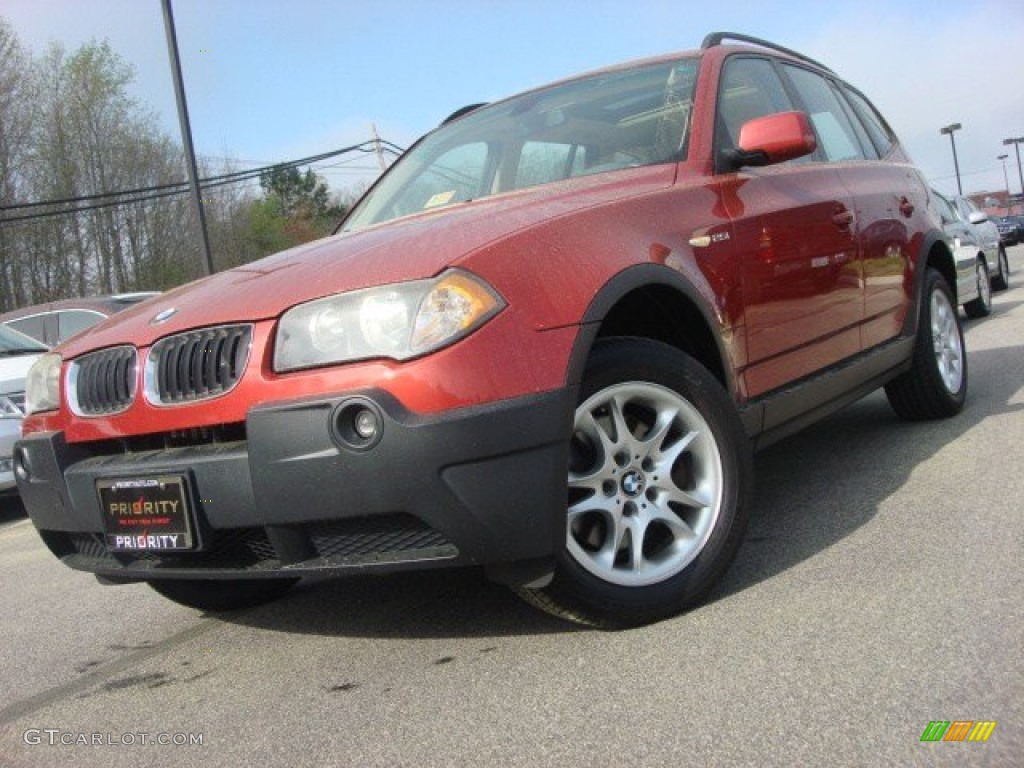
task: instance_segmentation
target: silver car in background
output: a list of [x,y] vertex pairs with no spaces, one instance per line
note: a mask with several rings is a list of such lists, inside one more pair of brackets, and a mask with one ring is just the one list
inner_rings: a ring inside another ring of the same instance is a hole
[[1007,255],[996,224],[968,198],[961,196],[955,196],[950,199],[961,219],[973,229],[978,239],[993,290],[1002,290],[1008,288],[1009,280],[1009,269]]
[[20,439],[25,393],[25,379],[29,368],[41,354],[47,352],[49,348],[38,341],[0,324],[0,495],[16,492],[16,484],[13,472],[12,454],[15,441]]
[[992,287],[987,264],[993,249],[986,249],[981,232],[962,215],[954,200],[932,190],[935,205],[940,214],[944,232],[951,244],[957,273],[956,295],[968,317],[977,318],[989,315],[991,311],[991,291]]

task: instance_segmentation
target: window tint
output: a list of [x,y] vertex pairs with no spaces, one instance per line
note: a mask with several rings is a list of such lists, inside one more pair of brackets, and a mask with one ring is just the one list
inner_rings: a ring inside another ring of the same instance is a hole
[[835,96],[843,106],[850,123],[856,135],[860,149],[868,159],[879,159],[880,155],[865,128],[854,112],[852,107],[839,91],[836,82],[829,81],[829,84]]
[[74,335],[91,327],[104,318],[100,313],[84,310],[63,310],[58,313],[58,338],[61,342]]
[[844,86],[843,91],[863,124],[880,156],[886,155],[893,145],[890,131],[884,121],[871,104],[857,92]]
[[46,342],[44,323],[44,318],[41,314],[35,316],[8,321],[6,324],[18,331],[42,342]]
[[718,144],[720,150],[735,148],[739,138],[740,130],[745,123],[753,119],[776,113],[790,111],[793,107],[774,68],[768,60],[760,58],[732,57],[726,63],[722,77],[718,106],[717,130],[719,134]]
[[783,65],[805,106],[818,138],[821,147],[827,160],[832,161],[839,161],[865,158],[853,127],[837,96],[826,79],[815,73],[797,66]]
[[959,216],[951,202],[940,194],[933,190],[932,193],[933,200],[939,213],[944,223],[950,223],[958,221]]
[[456,147],[443,154],[411,184],[403,199],[396,203],[395,215],[403,215],[477,198],[483,194],[484,176],[487,165],[488,144],[481,142],[475,142]]
[[435,130],[404,155],[345,219],[346,232],[400,216],[453,203],[588,174],[640,166],[677,162],[684,157],[699,60],[690,59],[606,72],[538,90],[480,108]]
[[576,145],[541,142],[526,142],[523,146],[516,173],[515,186],[521,188],[560,180],[583,173],[586,155],[585,148]]

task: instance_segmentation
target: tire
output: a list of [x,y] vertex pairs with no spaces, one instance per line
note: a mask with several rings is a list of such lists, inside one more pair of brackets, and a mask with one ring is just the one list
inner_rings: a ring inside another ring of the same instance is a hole
[[988,316],[991,312],[992,303],[991,294],[991,284],[988,271],[983,260],[979,258],[976,263],[976,277],[978,293],[978,298],[964,304],[964,310],[969,318],[980,318]]
[[934,269],[927,270],[920,309],[920,316],[911,369],[887,384],[885,390],[891,406],[900,417],[909,420],[920,420],[951,417],[961,411],[965,402],[968,379],[967,359],[959,317],[948,285],[942,275]]
[[201,579],[156,579],[147,582],[151,588],[161,595],[179,604],[207,612],[223,612],[252,607],[273,601],[285,594],[298,580],[293,578],[269,578],[265,579],[235,579],[223,580]]
[[746,527],[752,486],[751,448],[734,404],[717,380],[698,362],[673,347],[651,340],[618,338],[599,342],[587,363],[570,446],[566,543],[557,551],[554,579],[541,589],[516,588],[520,595],[534,606],[567,620],[603,628],[632,627],[672,616],[700,602],[732,562]]
[[997,259],[998,265],[996,274],[992,279],[992,286],[994,290],[1002,291],[1008,289],[1009,285],[1009,277],[1010,273],[1007,254],[1004,247],[1000,245]]

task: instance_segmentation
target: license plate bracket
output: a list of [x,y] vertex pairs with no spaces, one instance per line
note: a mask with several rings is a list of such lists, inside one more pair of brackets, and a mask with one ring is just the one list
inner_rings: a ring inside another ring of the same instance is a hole
[[186,476],[177,474],[143,477],[98,479],[96,484],[103,520],[106,545],[111,552],[178,552],[198,549],[198,545],[190,500],[190,487]]

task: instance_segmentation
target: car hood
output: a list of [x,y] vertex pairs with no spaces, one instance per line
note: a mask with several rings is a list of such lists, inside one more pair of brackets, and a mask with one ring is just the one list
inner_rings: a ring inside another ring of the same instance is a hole
[[[328,237],[186,285],[109,318],[63,344],[58,350],[68,359],[94,349],[128,343],[145,347],[161,337],[192,328],[275,318],[294,305],[332,294],[392,283],[431,277],[490,243],[559,216],[671,184],[675,166],[653,166],[620,173],[576,179],[569,182],[482,199],[443,210],[413,216],[363,230]],[[154,318],[173,309],[174,313],[164,321],[154,324]]]

